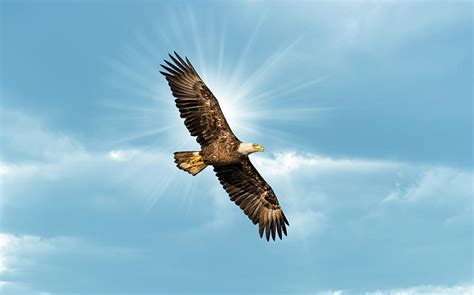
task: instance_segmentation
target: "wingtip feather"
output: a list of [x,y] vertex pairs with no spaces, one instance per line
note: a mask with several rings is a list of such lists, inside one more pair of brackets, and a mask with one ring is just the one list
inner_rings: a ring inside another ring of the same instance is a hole
[[270,225],[268,222],[265,226],[266,231],[265,235],[266,233],[266,240],[269,241],[270,237]]
[[161,71],[159,71],[160,73],[166,77],[168,77],[173,76],[168,73]]
[[271,227],[271,235],[274,242],[275,240],[276,228],[276,224],[275,220],[272,220]]

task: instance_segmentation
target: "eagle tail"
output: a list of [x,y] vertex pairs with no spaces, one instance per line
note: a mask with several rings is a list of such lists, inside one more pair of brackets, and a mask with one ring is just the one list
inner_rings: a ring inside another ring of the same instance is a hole
[[185,151],[183,152],[175,152],[174,154],[175,164],[176,162],[178,168],[184,170],[189,173],[193,175],[193,176],[197,174],[201,171],[208,166],[208,165],[204,163],[201,156],[198,151]]

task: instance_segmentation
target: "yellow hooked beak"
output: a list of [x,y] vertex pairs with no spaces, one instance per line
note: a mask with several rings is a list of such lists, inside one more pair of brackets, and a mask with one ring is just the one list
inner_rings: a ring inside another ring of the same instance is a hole
[[260,145],[256,145],[255,148],[256,150],[261,152],[264,151],[264,147]]

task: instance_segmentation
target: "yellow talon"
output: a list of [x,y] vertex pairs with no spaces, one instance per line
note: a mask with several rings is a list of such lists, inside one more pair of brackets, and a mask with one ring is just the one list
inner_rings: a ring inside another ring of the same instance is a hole
[[199,155],[195,155],[197,156],[193,156],[189,161],[190,164],[194,166],[197,165],[202,165],[205,163],[202,161],[202,157]]

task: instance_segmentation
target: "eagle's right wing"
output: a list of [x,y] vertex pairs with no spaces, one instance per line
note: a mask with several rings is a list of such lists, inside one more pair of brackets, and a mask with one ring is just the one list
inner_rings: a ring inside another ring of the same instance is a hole
[[209,144],[218,138],[227,137],[236,138],[228,124],[224,116],[216,98],[201,79],[187,58],[185,62],[175,51],[176,58],[169,54],[169,56],[174,63],[165,60],[165,63],[169,66],[161,65],[167,72],[160,71],[166,78],[173,94],[176,97],[175,102],[180,112],[180,116],[185,119],[185,124],[187,128],[192,136],[197,136],[196,140],[202,147]]
[[238,163],[226,165],[214,166],[214,170],[220,182],[229,195],[231,200],[235,202],[244,212],[254,224],[259,224],[259,233],[261,238],[265,231],[267,242],[271,235],[274,241],[276,232],[281,240],[282,232],[287,235],[286,225],[290,225],[289,224],[280,206],[277,198],[271,187],[267,183],[252,164],[247,156],[245,159]]

